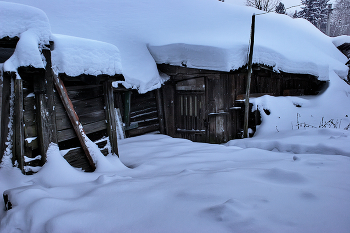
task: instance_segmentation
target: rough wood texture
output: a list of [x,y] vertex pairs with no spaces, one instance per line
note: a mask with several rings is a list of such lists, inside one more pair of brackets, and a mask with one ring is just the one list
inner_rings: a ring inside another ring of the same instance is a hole
[[9,123],[10,109],[10,105],[11,85],[11,80],[13,81],[17,75],[13,72],[4,72],[3,75],[3,85],[2,100],[1,125],[1,130],[0,135],[1,133],[0,148],[0,159],[1,161],[3,156],[6,148],[7,137],[9,132],[8,123]]
[[22,172],[23,173],[25,173],[24,168],[24,132],[23,111],[23,87],[22,80],[20,79],[16,79],[15,82],[15,101],[14,122],[14,154],[16,159],[18,163],[18,166]]
[[165,134],[165,126],[164,113],[162,99],[163,99],[161,93],[160,89],[157,89],[156,92],[156,96],[157,108],[159,124],[159,129],[161,134]]
[[111,148],[111,153],[112,153],[116,154],[119,158],[117,139],[117,133],[116,120],[117,122],[115,111],[114,103],[114,99],[112,83],[111,81],[105,81],[104,84],[104,89],[105,103],[107,122],[107,132],[109,137]]
[[[90,124],[86,124],[82,127],[84,127],[84,131],[87,135],[88,134],[107,129],[105,120],[102,121],[94,122]],[[75,132],[74,128],[68,128],[66,129],[57,131],[58,141],[58,142],[62,142],[71,139],[76,138],[77,136]]]
[[71,166],[78,168],[80,168],[86,172],[91,172],[95,171],[91,168],[89,161],[86,157],[82,148],[77,148],[70,150],[66,155],[65,153],[64,157]]
[[175,117],[175,108],[174,104],[175,100],[175,89],[173,84],[171,83],[166,83],[166,84],[162,86],[162,92],[164,103],[165,126],[165,130],[167,135],[174,137],[176,136]]
[[73,105],[68,96],[67,91],[62,81],[58,76],[54,75],[54,82],[57,90],[64,106],[70,119],[74,129],[83,149],[86,156],[92,169],[95,171],[96,167],[91,156],[86,144],[85,139],[86,135],[80,122],[79,123],[79,118],[76,113],[74,109]]

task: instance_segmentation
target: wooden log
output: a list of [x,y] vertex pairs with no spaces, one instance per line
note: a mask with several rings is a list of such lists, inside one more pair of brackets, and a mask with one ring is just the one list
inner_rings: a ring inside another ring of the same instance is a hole
[[85,138],[87,138],[87,137],[81,124],[79,121],[79,118],[74,109],[74,107],[68,96],[67,91],[62,81],[58,76],[54,74],[54,82],[59,95],[70,119],[76,134],[78,138],[86,156],[92,169],[95,171],[96,167],[90,153],[86,144]]
[[107,131],[110,141],[111,149],[111,153],[112,153],[116,154],[119,158],[117,139],[117,125],[116,127],[117,120],[114,105],[114,98],[113,91],[112,82],[108,80],[104,82],[104,87],[105,105],[107,121],[108,126],[107,127]]
[[24,167],[24,132],[23,111],[23,84],[21,79],[16,79],[15,82],[15,99],[14,120],[14,151],[15,157],[18,163],[18,166],[22,172],[23,173],[25,174]]

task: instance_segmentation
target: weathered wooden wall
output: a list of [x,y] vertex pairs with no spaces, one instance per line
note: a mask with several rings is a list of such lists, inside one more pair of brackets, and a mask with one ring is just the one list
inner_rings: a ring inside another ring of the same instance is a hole
[[[163,98],[165,130],[166,134],[175,137],[181,137],[196,141],[215,143],[222,143],[235,138],[242,138],[243,123],[244,115],[244,105],[246,82],[247,71],[243,69],[233,72],[222,72],[173,66],[164,64],[159,64],[158,69],[170,76],[170,80],[162,86],[162,98]],[[275,73],[267,67],[259,66],[255,66],[252,77],[250,93],[252,97],[258,97],[266,94],[275,96],[292,95],[314,95],[318,93],[324,84],[315,77],[310,75],[281,73]],[[190,115],[184,114],[185,111],[192,112],[199,104],[202,105],[204,115],[201,120],[204,127],[199,129],[202,130],[202,136],[198,138],[199,132],[195,122],[199,119]],[[259,112],[250,113],[249,122],[249,127],[255,132],[257,124],[260,124],[260,119]],[[202,85],[204,89],[200,91],[196,90],[201,82],[198,80],[204,80]],[[197,101],[197,104],[192,101]]]

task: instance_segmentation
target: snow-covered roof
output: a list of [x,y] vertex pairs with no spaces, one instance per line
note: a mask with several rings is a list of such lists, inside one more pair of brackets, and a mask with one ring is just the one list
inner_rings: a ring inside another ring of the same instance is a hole
[[52,52],[52,63],[54,72],[59,73],[64,73],[70,76],[78,76],[82,74],[94,75],[95,76],[102,74],[113,75],[122,73],[122,71],[119,51],[116,46],[103,42],[80,38],[55,34],[53,35],[54,49]]
[[[164,80],[160,75],[157,69],[156,63],[167,63],[175,65],[186,63],[187,67],[225,71],[235,70],[247,63],[247,56],[249,44],[251,19],[252,14],[262,12],[253,8],[233,5],[211,0],[151,0],[140,0],[136,2],[127,0],[103,0],[99,1],[85,0],[83,5],[80,0],[64,0],[60,1],[46,0],[11,0],[11,1],[30,5],[43,9],[49,18],[53,32],[73,36],[106,42],[114,45],[119,48],[124,77],[127,83],[143,92],[159,87]],[[325,35],[304,19],[293,19],[287,16],[271,13],[256,16],[256,32],[253,62],[272,66],[275,70],[293,73],[305,73],[318,76],[320,80],[328,80],[329,71],[333,70],[340,76],[345,78],[347,73],[346,57],[338,51],[332,43],[332,39]]]
[[45,13],[41,10],[34,7],[18,4],[6,2],[0,2],[0,38],[9,37],[11,38],[16,37],[20,37],[16,49],[12,57],[5,62],[4,67],[4,71],[14,71],[20,66],[32,66],[38,68],[44,68],[44,63],[40,52],[38,48],[39,47],[49,43],[51,32],[49,21]]
[[338,47],[342,45],[347,43],[350,44],[350,36],[344,35],[340,35],[342,36],[339,36],[332,38],[332,41],[335,46]]

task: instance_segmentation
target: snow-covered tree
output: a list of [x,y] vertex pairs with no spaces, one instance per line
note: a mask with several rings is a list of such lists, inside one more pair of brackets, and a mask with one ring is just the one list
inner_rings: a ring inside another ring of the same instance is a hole
[[334,8],[332,12],[331,19],[331,33],[330,31],[331,36],[348,35],[350,35],[350,0],[336,0],[334,4]]
[[246,5],[249,6],[254,7],[260,10],[267,11],[265,12],[270,12],[274,11],[279,2],[278,0],[246,0]]
[[278,2],[280,3],[276,6],[275,11],[276,13],[281,14],[286,14],[286,10],[284,4],[282,2]]
[[322,31],[325,32],[327,23],[329,9],[328,4],[329,0],[302,0],[301,3],[305,6],[303,6],[301,11],[298,12],[298,17],[306,19]]

